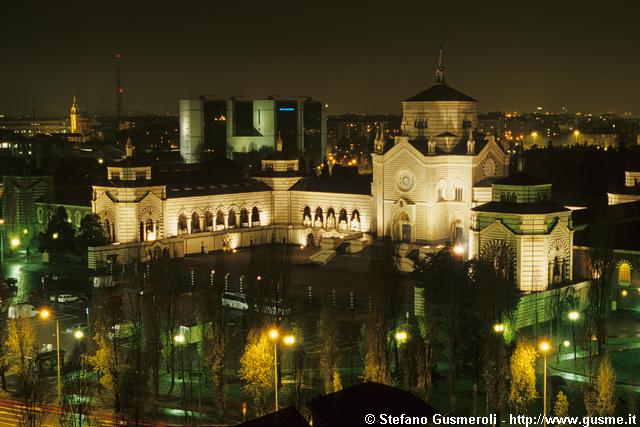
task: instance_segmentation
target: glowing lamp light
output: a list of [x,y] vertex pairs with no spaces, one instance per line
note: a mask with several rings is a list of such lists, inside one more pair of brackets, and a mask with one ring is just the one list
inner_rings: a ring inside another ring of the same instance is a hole
[[99,164],[103,164],[104,160],[101,158],[99,158],[98,161]]
[[82,330],[76,330],[73,335],[74,337],[74,338],[79,340],[83,338],[84,336],[84,334]]
[[279,336],[279,332],[277,329],[273,328],[271,329],[270,329],[268,333],[269,337],[273,340],[277,339]]
[[295,337],[292,335],[286,335],[283,339],[284,344],[290,346],[292,346],[294,343],[295,345]]
[[626,297],[628,295],[628,291],[626,290],[622,290],[621,292],[621,296],[624,297]]
[[576,137],[577,136],[580,134],[580,131],[576,129],[576,131],[575,129],[573,133]]
[[184,335],[183,334],[179,334],[174,337],[174,341],[178,344],[182,344],[184,343],[186,339]]
[[505,325],[502,323],[498,323],[493,326],[493,328],[494,332],[499,333],[503,333],[505,329]]
[[464,248],[462,245],[458,244],[456,244],[453,249],[453,252],[457,255],[462,255],[464,252]]
[[22,230],[23,234],[27,235],[29,231],[27,230],[29,229],[25,228]]
[[568,315],[568,318],[573,321],[578,320],[580,316],[579,312],[574,310],[575,311],[570,311]]
[[395,334],[395,339],[399,342],[405,342],[408,338],[408,333],[405,331],[397,331]]
[[45,309],[41,309],[38,314],[43,319],[47,319],[51,316],[51,312],[48,309],[44,308]]
[[262,277],[259,275],[255,278],[259,281],[261,281]]
[[52,234],[52,238],[55,240],[58,239],[59,235],[59,233],[55,232]]
[[564,340],[562,344],[565,348],[569,347],[571,343],[569,342],[571,341],[565,340]]
[[546,353],[550,350],[551,346],[549,342],[547,341],[541,341],[539,345],[539,348],[541,352]]
[[15,249],[16,248],[20,245],[20,239],[16,238],[12,238],[10,241],[10,246]]

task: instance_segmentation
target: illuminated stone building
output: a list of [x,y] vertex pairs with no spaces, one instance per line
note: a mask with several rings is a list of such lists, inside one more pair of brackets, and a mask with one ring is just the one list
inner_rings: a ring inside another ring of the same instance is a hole
[[484,136],[474,132],[477,121],[477,101],[446,84],[441,53],[436,75],[436,84],[403,102],[402,135],[394,138],[393,144],[388,144],[378,138],[374,144],[372,189],[374,222],[376,235],[388,235],[407,243],[426,243],[452,241],[463,243],[467,242],[471,207],[490,200],[487,183],[508,173],[509,157],[493,136]]
[[556,284],[567,283],[572,279],[573,259],[573,228],[571,222],[571,211],[567,208],[551,201],[551,185],[536,179],[522,172],[520,172],[492,183],[492,201],[472,208],[469,248],[470,256],[475,257],[490,253],[500,245],[506,244],[515,260],[516,279],[520,289],[524,291],[543,291]]
[[282,152],[282,140],[278,138],[276,151],[262,161],[262,170],[252,179],[242,178],[241,173],[225,170],[218,171],[206,165],[183,165],[168,171],[157,171],[148,164],[142,163],[133,158],[132,143],[128,141],[126,158],[107,166],[106,176],[93,184],[92,210],[99,215],[111,244],[89,250],[89,266],[93,268],[103,265],[115,258],[121,262],[152,259],[159,256],[180,257],[190,253],[205,253],[216,250],[227,250],[272,241],[283,241],[300,245],[320,245],[322,240],[352,239],[370,232],[371,210],[370,177],[347,172],[321,176],[303,177],[298,166],[298,160]]

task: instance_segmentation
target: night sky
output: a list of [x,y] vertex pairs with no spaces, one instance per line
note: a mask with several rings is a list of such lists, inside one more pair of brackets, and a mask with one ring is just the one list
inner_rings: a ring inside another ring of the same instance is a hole
[[530,111],[539,106],[554,112],[565,106],[571,111],[640,111],[640,1],[463,1],[295,1],[195,1],[147,2],[132,0],[128,2],[30,2],[6,1],[0,8],[0,114],[11,115],[30,113],[34,108],[41,114],[66,115],[73,95],[77,96],[82,111],[107,112],[114,110],[115,72],[114,54],[120,51],[126,112],[176,113],[178,99],[210,94],[220,97],[238,96],[253,97],[310,95],[329,104],[329,113],[358,112],[374,113],[399,112],[401,101],[433,84],[438,47],[444,45],[447,83],[480,100],[480,111],[505,110]]

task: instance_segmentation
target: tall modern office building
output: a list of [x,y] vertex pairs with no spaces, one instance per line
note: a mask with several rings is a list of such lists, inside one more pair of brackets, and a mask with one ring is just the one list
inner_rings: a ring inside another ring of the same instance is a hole
[[219,156],[232,157],[237,153],[245,153],[253,151],[273,151],[278,135],[283,139],[283,152],[292,156],[301,156],[319,162],[325,157],[326,135],[326,115],[324,105],[320,102],[310,98],[298,99],[267,99],[245,100],[233,98],[222,100],[214,100],[203,97],[193,100],[180,100],[180,151],[185,163],[196,163],[206,153]]

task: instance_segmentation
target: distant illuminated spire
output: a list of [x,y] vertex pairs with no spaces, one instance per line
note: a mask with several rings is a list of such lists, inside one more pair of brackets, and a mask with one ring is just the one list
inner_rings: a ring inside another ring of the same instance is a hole
[[73,99],[72,105],[70,109],[70,132],[73,133],[77,133],[78,131],[78,107],[76,101],[76,96],[74,96]]
[[283,150],[283,142],[280,131],[278,134],[276,142],[276,151],[278,152],[282,152]]
[[436,84],[445,84],[445,78],[443,60],[443,53],[442,46],[440,46],[438,64],[435,74],[436,78]]

